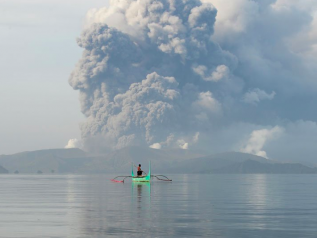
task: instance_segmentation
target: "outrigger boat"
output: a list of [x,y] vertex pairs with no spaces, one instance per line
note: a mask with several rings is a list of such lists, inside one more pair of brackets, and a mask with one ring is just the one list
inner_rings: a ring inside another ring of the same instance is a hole
[[148,174],[147,174],[144,176],[135,176],[134,174],[133,167],[133,163],[132,166],[132,173],[131,171],[132,182],[150,182],[151,178],[151,167],[149,162],[149,170]]
[[[132,165],[132,169],[131,176],[118,176],[110,180],[113,182],[122,183],[124,183],[124,179],[131,178],[132,180],[132,182],[150,182],[151,180],[151,178],[155,178],[161,181],[172,181],[172,180],[163,175],[151,175],[151,165],[149,162],[149,170],[148,174],[147,174],[143,176],[135,176],[134,174],[133,167],[133,163]],[[116,180],[120,178],[124,178],[121,180]]]

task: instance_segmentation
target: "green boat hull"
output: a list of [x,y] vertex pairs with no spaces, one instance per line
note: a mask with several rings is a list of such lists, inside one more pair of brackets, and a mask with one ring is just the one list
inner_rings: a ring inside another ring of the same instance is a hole
[[132,168],[132,182],[150,182],[151,178],[151,167],[149,164],[149,171],[147,175],[145,176],[135,176],[133,170],[133,165]]

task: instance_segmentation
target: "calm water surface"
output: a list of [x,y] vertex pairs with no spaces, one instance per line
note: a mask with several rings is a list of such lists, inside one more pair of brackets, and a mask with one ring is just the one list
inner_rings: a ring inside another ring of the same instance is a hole
[[295,238],[317,237],[317,175],[172,175],[173,182],[161,182],[155,181],[150,184],[133,184],[128,181],[124,184],[110,183],[112,176],[106,175],[87,176],[75,175],[1,175],[0,180],[0,238],[18,237],[20,238],[55,237],[190,237],[251,238],[262,237]]

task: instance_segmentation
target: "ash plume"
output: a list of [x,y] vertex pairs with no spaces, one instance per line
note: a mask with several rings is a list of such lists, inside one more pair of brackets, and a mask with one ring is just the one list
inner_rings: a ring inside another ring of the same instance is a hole
[[[156,149],[171,147],[186,149],[196,148],[206,150],[214,153],[232,150],[264,155],[269,158],[286,158],[295,159],[302,154],[307,160],[314,161],[317,148],[311,138],[317,138],[316,122],[317,112],[315,103],[317,99],[316,66],[317,59],[316,42],[317,1],[244,0],[110,0],[110,7],[88,11],[85,28],[78,40],[78,45],[83,48],[83,54],[69,78],[70,85],[80,92],[81,109],[87,118],[81,126],[82,139],[85,149],[92,151],[100,151],[117,149],[131,145],[147,146]],[[283,133],[271,140],[271,128],[279,128]],[[309,153],[294,153],[304,146]],[[294,152],[288,152],[290,146]]]
[[193,136],[213,123],[222,112],[222,106],[217,97],[212,92],[215,84],[230,83],[230,67],[235,66],[235,57],[224,51],[211,39],[217,11],[212,4],[198,1],[166,1],[113,1],[109,9],[105,11],[103,15],[110,14],[120,16],[122,21],[115,26],[106,23],[95,23],[86,28],[78,40],[78,45],[84,49],[83,56],[73,72],[69,81],[73,88],[80,90],[82,111],[87,117],[87,121],[81,126],[82,136],[88,146],[90,141],[96,144],[98,140],[106,147],[118,149],[128,145],[135,145],[178,146],[178,141],[185,141],[178,147],[187,148]]

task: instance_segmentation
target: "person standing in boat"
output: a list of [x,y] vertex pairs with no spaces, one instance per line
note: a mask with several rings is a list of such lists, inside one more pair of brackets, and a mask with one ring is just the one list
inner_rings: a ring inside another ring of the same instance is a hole
[[138,176],[142,176],[142,172],[143,172],[141,168],[141,164],[139,164],[139,166],[137,168],[137,174]]

